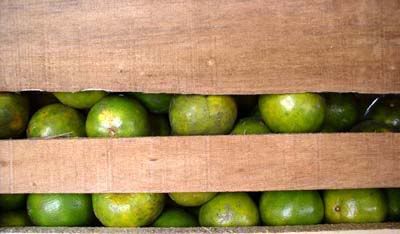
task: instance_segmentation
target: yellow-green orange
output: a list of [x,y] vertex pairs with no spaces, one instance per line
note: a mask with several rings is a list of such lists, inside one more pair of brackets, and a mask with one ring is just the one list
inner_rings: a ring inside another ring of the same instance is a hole
[[180,95],[174,97],[171,102],[169,116],[171,126],[172,130],[175,135],[207,135],[226,134],[230,132],[236,119],[237,114],[237,110],[235,102],[233,98],[229,96],[212,96],[190,95]]
[[335,132],[344,131],[349,129],[355,124],[358,119],[358,115],[359,111],[358,109],[357,100],[353,94],[328,93],[324,96],[327,104],[325,117],[324,124],[324,129],[333,128]]
[[29,122],[27,130],[27,136],[31,138],[34,137],[81,137],[86,135],[85,130],[85,121],[83,115],[76,110],[70,107],[66,106],[62,104],[51,104],[40,109],[34,114]]
[[7,211],[5,212],[0,212],[0,227],[8,227],[27,226],[31,226],[31,223],[29,217],[25,211]]
[[145,193],[138,193],[136,194],[93,194],[93,207],[96,216],[104,226],[111,227],[137,227],[149,225],[159,216],[163,209],[165,202],[165,194]]
[[400,221],[400,189],[385,189],[385,193],[387,198],[388,208],[388,220],[391,221]]
[[387,204],[384,193],[378,189],[350,189],[346,190],[327,190],[323,192],[323,199],[325,206],[325,220],[329,223],[362,223],[381,222],[385,220],[388,210]]
[[164,113],[168,113],[169,108],[171,99],[172,99],[172,95],[170,94],[165,94],[161,93],[157,94],[151,93],[132,93],[132,95],[138,99],[150,112],[159,114]]
[[120,96],[107,96],[97,103],[91,108],[86,121],[86,132],[89,137],[127,137],[146,136],[150,135],[151,131],[148,114],[145,108],[138,102],[132,98]]
[[260,199],[260,210],[261,218],[264,224],[273,226],[288,225],[308,225],[321,223],[324,216],[324,206],[318,191],[273,191],[271,192],[264,192]]
[[189,207],[193,207],[202,205],[213,198],[217,193],[213,192],[183,192],[179,193],[169,193],[169,197],[179,205]]
[[86,194],[29,194],[27,202],[27,211],[33,224],[40,226],[86,226],[91,224],[94,219],[94,216],[92,207],[91,196]]
[[0,93],[0,138],[12,138],[20,136],[24,131],[28,122],[29,114],[29,103],[27,98],[19,94],[15,93]]
[[259,118],[255,117],[249,117],[241,119],[240,119],[236,125],[235,125],[233,130],[232,130],[231,134],[236,135],[246,135],[259,134],[263,134],[270,133],[270,131],[263,121]]
[[296,94],[280,94],[262,95],[259,99],[259,107],[262,118],[267,125],[273,132],[284,133],[296,133],[315,132],[321,129],[322,122],[323,124],[326,108],[325,100],[319,94],[305,93],[298,93]]
[[194,227],[198,226],[198,222],[196,218],[186,211],[180,208],[170,208],[163,211],[153,224],[152,226],[157,227]]
[[259,216],[258,209],[256,205],[249,195],[245,193],[220,193],[212,199],[201,207],[199,215],[199,222],[201,226],[218,227],[230,227],[253,226],[259,224]]
[[99,101],[105,96],[108,94],[104,91],[82,91],[80,92],[55,92],[54,94],[59,101],[64,104],[71,107],[79,109],[86,109],[90,108]]
[[8,211],[21,209],[26,207],[26,195],[24,194],[0,194],[0,211]]

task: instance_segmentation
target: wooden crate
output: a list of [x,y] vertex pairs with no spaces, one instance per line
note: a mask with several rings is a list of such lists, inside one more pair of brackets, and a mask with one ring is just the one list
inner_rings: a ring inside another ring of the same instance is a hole
[[[400,0],[357,0],[351,1],[329,0],[308,1],[304,0],[283,1],[201,0],[151,1],[85,0],[16,0],[12,1],[0,1],[0,91],[42,90],[51,91],[73,91],[87,89],[102,89],[119,92],[126,91],[213,94],[259,94],[263,93],[316,92],[400,93]],[[193,191],[237,191],[385,187],[400,187],[400,135],[395,133],[376,134],[347,133],[343,134],[309,134],[249,136],[152,137],[119,139],[0,140],[0,193],[41,192],[148,192]],[[75,229],[22,228],[18,229],[0,229],[3,232],[75,232]],[[324,233],[326,229],[355,231],[349,226],[322,226],[311,227],[310,231]],[[219,229],[223,232],[269,232],[273,229],[271,228]],[[398,225],[378,224],[374,230],[378,232],[399,232]],[[109,229],[88,229],[79,232],[108,232]],[[356,230],[370,230],[369,225],[360,225]],[[191,231],[202,232],[206,229],[198,228]],[[134,229],[140,232],[153,229]],[[282,228],[282,232],[294,230]]]

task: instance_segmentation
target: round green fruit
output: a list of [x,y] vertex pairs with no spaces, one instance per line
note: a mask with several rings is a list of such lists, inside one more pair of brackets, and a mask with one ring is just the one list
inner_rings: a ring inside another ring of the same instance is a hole
[[367,120],[358,124],[351,129],[351,132],[392,132],[393,130],[392,128],[385,124],[372,120]]
[[59,101],[64,104],[71,107],[79,109],[86,109],[90,108],[108,94],[104,91],[82,91],[80,92],[55,92],[54,94]]
[[198,226],[198,222],[196,218],[189,213],[182,209],[178,208],[171,208],[164,211],[163,211],[153,224],[152,226],[157,227],[194,227]]
[[174,97],[171,102],[169,117],[172,130],[175,135],[207,135],[226,134],[230,132],[236,119],[237,114],[237,110],[235,102],[233,98],[229,96],[212,96],[190,95],[180,95]]
[[16,227],[31,226],[31,223],[29,217],[25,211],[9,211],[5,212],[0,212],[0,227]]
[[265,134],[270,133],[270,131],[263,121],[259,118],[253,117],[249,117],[241,119],[240,119],[236,125],[235,125],[233,130],[232,130],[231,134],[236,135],[244,135],[261,134]]
[[326,109],[325,101],[320,95],[309,93],[300,93],[296,94],[282,94],[262,95],[259,99],[259,108],[264,121],[273,132],[282,133],[301,133],[314,132],[319,131],[324,120]]
[[29,122],[27,130],[27,135],[29,138],[40,137],[82,137],[86,135],[85,130],[85,121],[83,115],[76,110],[70,107],[66,106],[62,104],[51,104],[40,109],[34,114]]
[[29,102],[27,98],[19,94],[15,93],[0,93],[0,139],[12,138],[19,137],[24,131],[28,122],[29,116]]
[[367,119],[371,119],[376,121],[387,125],[394,129],[399,130],[400,130],[400,98],[398,97],[386,97],[388,98],[384,98],[377,103],[371,110],[367,115]]
[[230,227],[253,226],[259,224],[259,215],[258,210],[256,205],[251,198],[247,193],[220,193],[211,200],[202,206],[200,210],[199,217],[199,222],[201,226],[216,227]]
[[169,136],[171,131],[168,118],[167,116],[159,114],[151,114],[150,113],[149,118],[151,129],[151,136]]
[[158,114],[163,114],[168,113],[170,102],[173,96],[170,94],[162,94],[138,93],[132,93],[132,95],[140,101],[150,112]]
[[212,199],[217,193],[213,192],[182,192],[180,193],[169,193],[169,197],[175,202],[179,205],[187,207],[191,207],[200,206]]
[[111,227],[139,227],[151,224],[161,213],[165,204],[165,194],[145,193],[138,193],[136,194],[93,194],[93,207],[96,216],[104,226]]
[[35,225],[42,226],[86,226],[92,224],[94,217],[92,206],[91,196],[86,194],[29,194],[27,202],[27,210],[31,220]]
[[357,122],[359,110],[358,109],[357,100],[353,94],[348,94],[330,93],[325,95],[326,105],[326,111],[324,125],[324,129],[329,127],[336,132],[345,131],[349,129]]
[[109,96],[104,98],[92,107],[88,115],[86,122],[86,132],[89,137],[125,137],[146,136],[150,135],[151,131],[148,114],[145,108],[138,102],[132,98],[120,96]]
[[26,207],[26,195],[24,194],[0,194],[0,211],[10,211],[15,210],[22,209]]
[[385,189],[385,193],[387,198],[388,206],[388,217],[387,217],[389,221],[400,221],[400,189]]
[[324,216],[324,206],[318,191],[276,191],[272,192],[264,192],[261,197],[260,202],[260,212],[262,220],[264,224],[273,226],[288,225],[308,225],[321,223]]
[[325,207],[325,220],[329,223],[370,223],[381,222],[385,220],[388,210],[388,209],[384,193],[378,189],[351,189],[347,190],[328,190],[324,191],[323,196]]

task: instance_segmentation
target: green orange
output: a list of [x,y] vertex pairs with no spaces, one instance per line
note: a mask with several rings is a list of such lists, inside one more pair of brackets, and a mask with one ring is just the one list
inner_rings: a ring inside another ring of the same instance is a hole
[[387,203],[384,192],[379,189],[350,189],[346,190],[328,190],[324,191],[323,196],[325,207],[325,220],[329,223],[367,223],[380,222],[384,221],[388,212]]
[[26,195],[24,194],[0,194],[0,211],[9,211],[21,209],[26,207]]
[[111,227],[137,227],[149,225],[159,216],[162,211],[165,204],[165,194],[147,193],[138,193],[136,194],[93,194],[93,207],[96,216],[104,226]]
[[375,121],[376,120],[367,120],[358,124],[351,129],[351,132],[392,132],[393,130],[391,127],[383,123]]
[[302,133],[319,131],[324,120],[326,109],[326,105],[324,100],[320,95],[311,93],[298,93],[296,94],[280,94],[262,95],[259,99],[259,107],[262,118],[267,125],[273,132],[282,133]]
[[400,221],[400,189],[396,188],[398,189],[385,189],[385,193],[387,198],[388,206],[388,217],[387,217],[389,221]]
[[148,114],[145,108],[138,102],[132,98],[120,96],[107,96],[97,103],[91,108],[86,121],[86,132],[89,137],[125,137],[146,136],[150,135],[151,131]]
[[190,95],[178,95],[172,99],[170,107],[169,117],[172,130],[175,135],[207,135],[226,134],[230,132],[236,119],[237,113],[236,105],[234,99],[230,96],[212,96]]
[[83,115],[76,110],[70,107],[66,106],[62,104],[51,104],[40,109],[34,114],[29,122],[27,130],[27,135],[29,138],[38,137],[81,137],[86,135],[85,130],[85,121]]
[[247,193],[220,193],[212,199],[201,207],[199,215],[199,222],[201,226],[216,227],[230,227],[253,226],[259,224],[259,216],[258,209],[256,205],[251,198]]
[[236,125],[235,125],[233,130],[232,130],[231,134],[236,135],[246,135],[259,134],[263,134],[270,133],[270,131],[263,121],[259,118],[255,117],[249,117],[241,119],[240,119]]
[[15,93],[0,93],[0,139],[9,138],[19,137],[24,131],[28,122],[29,116],[29,102],[27,98],[19,94]]
[[327,104],[326,109],[324,124],[324,129],[331,128],[334,132],[344,131],[349,129],[355,124],[358,119],[358,115],[359,113],[357,101],[356,97],[352,94],[329,93],[329,94],[324,95]]
[[163,211],[153,224],[152,226],[157,227],[194,227],[198,226],[198,222],[196,218],[192,215],[186,211],[180,208],[170,208]]
[[108,94],[104,91],[82,91],[80,92],[55,92],[54,94],[57,99],[62,103],[68,106],[79,109],[86,109],[90,108]]
[[321,223],[324,216],[324,205],[318,191],[273,191],[271,192],[264,192],[260,199],[260,212],[263,223],[267,225],[277,226],[282,225],[308,225]]
[[400,130],[400,98],[398,97],[386,97],[377,102],[368,114],[366,118],[371,119],[381,123],[385,124],[398,131]]
[[25,211],[9,211],[5,212],[0,212],[0,227],[14,227],[31,226],[31,223],[29,217]]
[[91,196],[86,194],[29,194],[27,202],[27,211],[33,224],[40,226],[86,226],[92,224],[94,217],[92,206]]
[[169,197],[175,202],[179,205],[187,207],[193,207],[202,205],[214,197],[217,193],[213,192],[177,192],[175,193],[169,193]]
[[158,114],[162,114],[168,113],[170,102],[173,96],[171,94],[157,93],[132,93],[132,95],[138,99],[150,112]]

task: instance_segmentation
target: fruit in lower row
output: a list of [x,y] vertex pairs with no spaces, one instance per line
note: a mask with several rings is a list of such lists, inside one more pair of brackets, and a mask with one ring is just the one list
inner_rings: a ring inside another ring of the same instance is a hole
[[296,94],[283,94],[261,95],[259,99],[259,107],[262,118],[267,125],[273,132],[282,133],[297,133],[314,132],[319,131],[323,123],[326,109],[326,105],[323,97],[317,94],[307,93],[300,93]]
[[25,211],[8,211],[4,212],[0,212],[0,227],[16,227],[31,226],[32,224],[29,217]]
[[263,121],[260,118],[256,117],[248,117],[246,118],[240,119],[236,125],[235,124],[234,128],[231,133],[233,135],[246,135],[259,134],[263,134],[270,133],[270,131]]
[[165,210],[161,213],[161,214],[152,225],[152,226],[157,227],[194,227],[198,226],[198,222],[196,218],[192,215],[183,209],[177,208],[169,208]]
[[165,204],[165,194],[145,193],[139,193],[135,194],[93,194],[93,208],[96,216],[104,226],[111,227],[138,227],[151,224],[161,213]]
[[19,94],[13,93],[0,93],[0,138],[12,138],[19,137],[24,131],[28,122],[29,116],[29,102],[27,98]]
[[170,105],[169,116],[171,126],[173,134],[178,135],[207,135],[226,134],[230,132],[236,119],[237,113],[237,108],[234,99],[229,96],[212,96],[190,95],[180,95],[173,98]]

